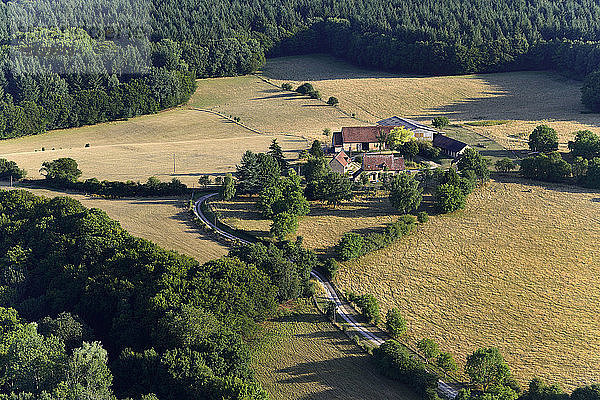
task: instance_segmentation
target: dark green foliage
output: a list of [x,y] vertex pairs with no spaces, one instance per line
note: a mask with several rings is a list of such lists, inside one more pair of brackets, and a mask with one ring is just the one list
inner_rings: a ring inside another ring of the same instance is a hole
[[571,395],[571,400],[596,400],[600,399],[600,384],[593,384],[595,385],[586,386],[578,388],[573,391]]
[[479,385],[485,391],[493,387],[503,386],[511,383],[512,377],[508,366],[504,360],[498,349],[494,347],[488,348],[481,348],[477,350],[472,354],[467,357],[465,368],[465,372],[469,377],[472,384]]
[[308,92],[309,97],[313,99],[321,99],[321,95],[319,91],[318,90],[315,90]]
[[417,344],[418,349],[420,350],[423,355],[428,361],[435,358],[439,355],[439,351],[438,344],[434,340],[427,338],[422,338]]
[[596,112],[600,112],[600,71],[595,71],[586,76],[583,86],[581,90],[582,91],[581,100],[584,105],[589,109]]
[[321,179],[315,182],[310,182],[306,189],[312,200],[317,200],[326,201],[328,204],[336,206],[342,202],[351,200],[354,196],[352,192],[352,188],[353,186],[351,180],[346,176],[333,171],[329,170]]
[[422,211],[417,214],[417,221],[420,223],[425,223],[429,220],[429,216],[426,211]]
[[448,118],[444,116],[439,116],[441,117],[435,117],[432,121],[432,125],[437,128],[442,128],[448,125],[449,124],[449,120]]
[[309,151],[310,155],[316,158],[323,158],[324,154],[321,142],[318,140],[314,140]]
[[467,148],[459,159],[457,166],[458,170],[462,172],[470,170],[473,171],[478,179],[483,182],[489,180],[489,176],[488,161],[482,157],[480,153],[472,148]]
[[439,157],[441,150],[438,148],[433,146],[431,142],[425,141],[417,141],[418,146],[419,148],[419,152],[418,154],[423,157],[432,160],[436,159]]
[[397,149],[405,156],[410,160],[413,160],[416,155],[419,154],[420,148],[418,144],[417,140],[410,140],[405,143],[401,145],[397,146]]
[[448,213],[464,208],[466,200],[466,196],[459,186],[454,185],[449,183],[444,183],[437,187],[435,196],[436,200],[436,205],[438,209],[441,213]]
[[[251,378],[249,353],[239,334],[252,331],[256,322],[273,315],[278,291],[267,274],[253,264],[227,257],[200,266],[195,260],[160,248],[145,240],[132,237],[100,210],[88,210],[71,198],[44,199],[23,191],[0,191],[0,209],[3,215],[0,227],[0,253],[5,254],[0,266],[5,272],[7,264],[14,265],[13,271],[3,274],[2,292],[12,294],[4,297],[28,320],[40,320],[40,330],[51,335],[45,338],[28,326],[19,329],[21,318],[11,313],[0,313],[2,331],[17,330],[16,343],[25,339],[30,353],[41,355],[33,358],[10,350],[12,345],[0,346],[0,352],[7,350],[8,357],[0,357],[4,365],[1,370],[11,374],[1,381],[13,386],[10,390],[38,392],[45,389],[52,390],[61,380],[62,373],[73,378],[60,387],[60,398],[89,398],[106,399],[110,382],[105,353],[95,345],[85,346],[67,358],[63,340],[73,347],[80,343],[88,326],[94,338],[100,339],[115,356],[128,348],[134,349],[115,368],[115,388],[120,395],[139,397],[142,393],[155,392],[164,400],[207,398],[242,398],[244,392],[251,398],[265,398],[264,393]],[[285,256],[307,266],[306,276],[317,259],[296,249]],[[25,377],[17,373],[16,366],[29,373]]]
[[278,163],[270,154],[260,153],[255,154],[251,151],[246,151],[243,156],[240,163],[236,168],[237,190],[238,194],[258,194],[263,188],[271,186],[277,181],[280,176],[281,171]]
[[347,295],[349,301],[353,303],[358,307],[360,311],[362,316],[369,322],[377,325],[380,321],[380,312],[379,305],[376,298],[371,294],[357,295],[351,292],[348,292]]
[[393,337],[399,337],[406,333],[407,326],[406,321],[400,312],[397,308],[393,308],[387,311],[385,324],[388,331]]
[[335,248],[336,254],[339,260],[344,261],[356,258],[368,253],[385,247],[401,237],[411,232],[414,228],[416,224],[416,217],[409,215],[403,215],[396,222],[388,224],[382,232],[378,232],[370,233],[364,236],[351,232],[345,234]]
[[332,96],[327,100],[327,104],[332,106],[336,106],[339,102],[339,101],[336,97]]
[[212,184],[211,183],[211,179],[209,175],[201,175],[199,179],[198,178],[198,183],[204,187],[206,189],[208,185]]
[[336,275],[339,268],[339,265],[337,261],[333,258],[327,258],[325,262],[323,264],[323,269],[325,273],[326,278],[330,280],[334,279]]
[[538,125],[534,130],[529,137],[529,146],[530,150],[538,152],[550,152],[554,151],[558,149],[558,137],[556,131],[552,128],[545,125]]
[[281,212],[273,216],[273,221],[271,225],[270,230],[271,235],[279,240],[284,240],[289,235],[296,232],[298,228],[298,219],[296,215],[288,212]]
[[311,83],[302,83],[295,91],[301,94],[307,95],[310,93],[315,91],[315,90]]
[[569,141],[568,146],[571,151],[572,157],[582,157],[586,159],[591,159],[596,157],[600,157],[600,137],[594,133],[588,130],[581,131],[575,132],[575,137],[574,141]]
[[221,188],[221,195],[224,200],[230,200],[235,197],[236,191],[235,182],[231,174],[227,173],[223,179],[223,182]]
[[544,181],[555,182],[562,182],[569,178],[572,172],[572,168],[570,164],[566,162],[558,152],[552,152],[547,154],[540,154],[533,157],[526,158],[521,161],[520,170],[521,175],[526,178]]
[[283,154],[282,148],[280,146],[277,142],[277,139],[273,139],[271,145],[269,146],[269,150],[268,154],[276,160],[279,165],[281,173],[286,173],[289,168],[289,165]]
[[282,90],[291,91],[292,89],[292,85],[289,83],[283,83],[281,86]]
[[496,170],[499,172],[509,172],[515,168],[516,166],[514,162],[510,159],[505,157],[496,161],[495,166]]
[[48,161],[43,163],[40,171],[45,177],[49,181],[61,184],[62,183],[66,184],[74,182],[78,180],[82,173],[78,168],[77,162],[71,158],[60,158],[50,162]]
[[411,212],[417,209],[421,203],[422,199],[422,189],[419,183],[415,178],[415,177],[407,173],[401,173],[393,177],[389,185],[389,199],[392,205],[400,212],[404,214]]
[[458,366],[451,353],[443,352],[437,355],[436,361],[436,365],[446,374],[457,370]]
[[289,177],[280,177],[272,186],[267,186],[260,192],[260,196],[256,206],[266,218],[271,218],[280,213],[289,213],[296,216],[300,216],[307,215],[310,210],[310,207],[304,195],[300,182],[300,178],[294,171],[290,171]]
[[[561,388],[555,385],[551,386],[547,385],[538,378],[534,378],[529,384],[528,388],[519,398],[519,400],[569,400],[569,395],[563,392]],[[576,389],[574,393],[578,391],[581,389]],[[580,396],[577,393],[575,396],[576,397]]]
[[585,175],[582,179],[584,186],[597,189],[600,188],[600,158],[591,159],[587,165],[587,170]]
[[434,374],[426,371],[424,364],[414,358],[404,346],[395,340],[390,340],[373,350],[373,357],[380,371],[386,376],[390,378],[406,384],[413,388],[419,394],[424,398],[433,399],[437,398],[436,394],[437,390],[438,377]]
[[0,158],[0,180],[9,180],[11,177],[15,180],[19,180],[25,177],[26,173],[24,169],[19,168],[15,161],[9,161],[3,158]]

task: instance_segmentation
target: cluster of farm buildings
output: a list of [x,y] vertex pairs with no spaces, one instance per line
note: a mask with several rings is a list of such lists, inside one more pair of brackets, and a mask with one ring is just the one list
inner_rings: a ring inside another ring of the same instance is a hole
[[[382,143],[381,138],[387,136],[394,128],[401,127],[410,131],[414,134],[414,138],[419,141],[428,141],[448,156],[458,159],[469,146],[467,144],[444,135],[434,129],[411,120],[394,116],[377,122],[375,126],[343,127],[340,132],[335,132],[332,137],[331,151],[334,155],[329,164],[334,171],[344,174],[350,174],[355,178],[362,174],[366,174],[371,181],[378,181],[381,173],[394,174],[405,171],[406,167],[404,157],[389,151],[387,143]],[[357,153],[361,153],[354,157],[349,156]],[[352,161],[359,159],[360,163]]]

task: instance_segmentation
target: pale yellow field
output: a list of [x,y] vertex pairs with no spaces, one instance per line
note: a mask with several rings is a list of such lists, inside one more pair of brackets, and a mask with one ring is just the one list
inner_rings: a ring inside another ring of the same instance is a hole
[[378,374],[368,356],[341,332],[335,328],[312,306],[306,305],[296,308],[295,313],[264,324],[262,332],[253,362],[257,378],[273,399],[364,399],[367,393],[370,400],[405,399],[412,400],[418,398],[411,390]]
[[258,77],[252,75],[240,77],[205,79],[198,81],[198,88],[189,105],[201,108],[214,110],[235,117],[239,117],[243,123],[262,132],[272,134],[291,134],[312,139],[318,139],[328,143],[332,137],[327,137],[322,134],[323,129],[328,128],[333,131],[338,130],[343,126],[365,125],[365,122],[358,121],[342,113],[339,109],[327,105],[323,102],[282,90],[265,82]]
[[67,195],[81,202],[85,207],[102,209],[112,218],[119,221],[122,227],[135,236],[141,237],[152,241],[164,248],[174,250],[192,257],[203,263],[227,254],[227,248],[215,241],[213,236],[202,231],[191,219],[188,209],[187,200],[170,197],[166,198],[146,198],[110,200],[42,189],[27,189],[35,194],[48,197],[63,196]]
[[556,74],[547,72],[520,72],[456,76],[430,77],[404,76],[359,69],[327,56],[316,56],[286,57],[269,60],[262,72],[263,76],[278,85],[284,82],[291,82],[295,86],[302,82],[309,81],[322,93],[324,100],[333,95],[339,99],[339,107],[350,113],[355,113],[357,117],[372,122],[393,115],[409,117],[428,122],[435,116],[444,115],[455,121],[488,120],[508,119],[516,121],[510,124],[484,128],[474,127],[476,131],[486,134],[504,145],[513,149],[525,148],[527,144],[510,136],[526,132],[527,136],[535,126],[548,121],[558,130],[560,142],[564,144],[573,137],[571,133],[579,129],[590,129],[600,134],[600,122],[598,115],[581,113],[584,109],[580,102],[580,82],[568,79]]
[[[413,234],[387,248],[343,265],[336,279],[340,287],[362,293],[369,292],[377,297],[385,310],[391,307],[400,307],[408,322],[412,339],[431,337],[440,343],[441,347],[455,353],[461,361],[479,346],[498,346],[518,378],[523,383],[536,376],[570,389],[575,386],[597,382],[600,375],[600,327],[597,322],[600,311],[600,256],[598,252],[600,240],[600,194],[565,186],[532,185],[517,181],[504,183],[494,182],[472,194],[464,211],[451,215],[433,217]],[[302,225],[306,233],[318,230]]]
[[[166,181],[176,176],[188,185],[197,184],[198,176],[204,174],[223,175],[234,170],[242,155],[247,150],[258,152],[267,151],[272,138],[277,138],[284,150],[295,151],[307,147],[307,142],[297,137],[280,135],[263,135],[255,133],[217,115],[190,109],[180,108],[153,115],[141,116],[133,119],[71,129],[53,131],[40,135],[0,141],[0,157],[15,161],[28,171],[28,177],[38,177],[42,162],[64,157],[74,158],[83,172],[82,179],[93,177],[112,180],[146,180],[150,175]],[[173,173],[173,158],[175,158],[175,173]],[[84,147],[88,142],[91,147]]]

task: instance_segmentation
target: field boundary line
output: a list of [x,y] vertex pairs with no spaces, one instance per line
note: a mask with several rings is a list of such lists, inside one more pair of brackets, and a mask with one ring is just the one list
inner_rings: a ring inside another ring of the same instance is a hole
[[258,134],[263,135],[269,136],[270,135],[266,133],[250,127],[238,121],[237,121],[230,117],[217,111],[206,109],[194,107],[191,107],[192,110],[204,112],[212,114],[219,116],[244,128]]

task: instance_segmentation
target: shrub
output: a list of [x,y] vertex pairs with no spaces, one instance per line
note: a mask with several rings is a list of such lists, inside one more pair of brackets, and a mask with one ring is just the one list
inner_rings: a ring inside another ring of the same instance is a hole
[[309,97],[313,99],[321,99],[321,95],[319,91],[317,90],[313,90],[309,92],[308,93]]
[[558,152],[554,152],[546,154],[542,154],[532,157],[526,158],[521,161],[520,172],[521,175],[526,178],[552,182],[561,182],[566,180],[571,175],[572,171],[571,165],[564,160]]
[[323,269],[327,279],[331,280],[331,279],[335,278],[335,276],[339,268],[339,265],[337,261],[333,258],[328,258],[323,265]]
[[86,143],[85,146],[87,148],[91,147],[90,146],[90,143]]
[[332,106],[336,106],[335,105],[339,104],[339,100],[335,97],[331,96],[327,101],[327,105],[328,104]]
[[360,310],[361,314],[365,319],[371,323],[378,324],[380,321],[380,312],[379,305],[376,298],[371,294],[364,294],[359,296],[355,296],[353,301],[357,306]]
[[339,259],[343,261],[351,260],[360,256],[363,254],[364,238],[360,234],[349,232],[344,235],[339,242],[336,247],[336,254]]
[[449,125],[449,120],[448,118],[444,116],[439,116],[441,117],[435,117],[432,121],[432,125],[437,128],[442,128],[448,125]]
[[509,172],[516,167],[516,166],[512,160],[506,157],[496,161],[495,166],[496,170],[499,172]]
[[314,91],[314,87],[309,83],[302,83],[296,90],[296,92],[306,95]]
[[450,353],[446,352],[442,352],[437,356],[436,361],[436,365],[446,374],[452,371],[457,371],[458,367],[454,358]]
[[427,338],[422,338],[417,344],[418,349],[420,350],[423,355],[428,361],[433,358],[437,357],[439,353],[438,345],[434,340]]
[[463,154],[460,158],[457,164],[458,171],[472,170],[480,181],[487,181],[489,178],[488,161],[482,157],[480,153],[476,149],[468,148]]
[[281,86],[282,89],[287,91],[291,91],[292,89],[292,85],[289,83],[283,83]]
[[429,216],[426,211],[422,211],[417,214],[417,219],[419,223],[425,223],[428,221],[429,217]]
[[397,308],[393,308],[387,311],[386,318],[386,328],[390,334],[394,337],[399,337],[406,333],[407,326],[406,321],[403,317],[400,312]]

